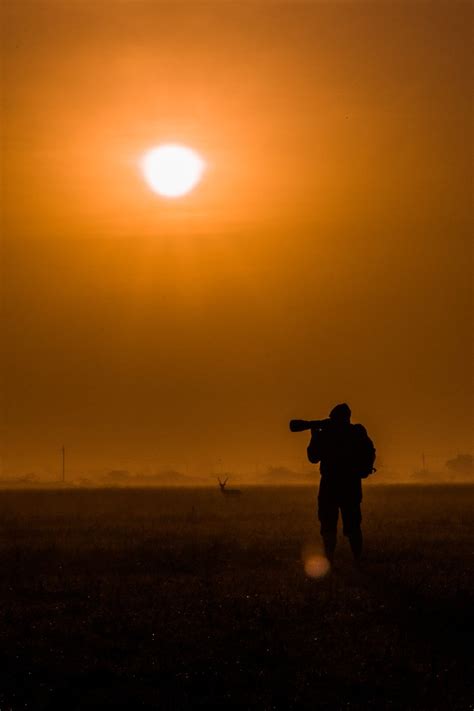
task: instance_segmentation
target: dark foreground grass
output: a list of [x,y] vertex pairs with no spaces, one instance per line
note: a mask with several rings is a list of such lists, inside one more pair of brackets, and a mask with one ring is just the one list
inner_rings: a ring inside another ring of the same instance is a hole
[[261,709],[321,708],[348,709],[470,709],[474,702],[471,683],[473,587],[472,548],[474,489],[467,487],[440,488],[378,487],[367,485],[363,509],[368,558],[362,572],[353,571],[345,540],[340,542],[335,570],[322,580],[307,578],[300,555],[305,544],[319,540],[314,516],[315,492],[309,489],[250,489],[237,501],[225,500],[216,490],[4,492],[0,495],[1,711],[23,709],[155,708],[159,709],[218,708]]

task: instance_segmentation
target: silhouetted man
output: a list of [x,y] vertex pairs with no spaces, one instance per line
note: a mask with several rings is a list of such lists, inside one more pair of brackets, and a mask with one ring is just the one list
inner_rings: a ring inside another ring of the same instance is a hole
[[313,463],[320,463],[321,478],[318,497],[318,516],[321,525],[320,529],[326,555],[329,561],[333,560],[337,537],[337,525],[340,510],[342,518],[344,535],[348,537],[355,560],[359,562],[362,551],[361,512],[362,490],[361,479],[366,477],[372,472],[375,458],[375,449],[363,426],[350,424],[351,410],[346,403],[335,406],[331,412],[328,420],[307,422],[303,425],[303,421],[291,421],[290,426],[293,431],[311,428],[312,436],[308,449],[308,458]]

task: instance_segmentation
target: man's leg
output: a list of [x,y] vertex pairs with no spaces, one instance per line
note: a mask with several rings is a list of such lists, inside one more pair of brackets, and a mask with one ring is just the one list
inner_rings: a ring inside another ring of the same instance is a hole
[[320,523],[320,532],[322,537],[326,557],[331,562],[333,561],[337,537],[337,527],[339,508],[337,499],[330,487],[324,479],[321,479],[318,497],[318,516]]
[[363,538],[361,528],[361,522],[362,520],[360,502],[357,498],[353,498],[344,501],[341,506],[341,511],[343,522],[343,534],[348,537],[352,552],[355,560],[359,561],[362,555],[363,543]]
[[349,536],[349,540],[352,552],[355,560],[358,561],[361,559],[363,547],[363,538],[361,529],[360,528],[357,530],[352,532]]

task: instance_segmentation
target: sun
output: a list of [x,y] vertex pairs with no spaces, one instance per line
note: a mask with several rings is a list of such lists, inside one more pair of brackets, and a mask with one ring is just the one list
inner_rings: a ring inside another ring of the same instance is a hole
[[156,193],[167,198],[177,198],[189,193],[201,180],[205,167],[205,162],[197,152],[187,146],[176,144],[163,144],[149,150],[142,158],[141,165],[145,179],[151,189]]

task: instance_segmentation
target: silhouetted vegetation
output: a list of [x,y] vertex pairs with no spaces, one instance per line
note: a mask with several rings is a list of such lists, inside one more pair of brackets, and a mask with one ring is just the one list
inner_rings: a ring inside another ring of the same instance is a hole
[[459,474],[471,476],[471,478],[474,473],[474,457],[470,454],[458,454],[455,458],[451,459],[446,462],[446,467],[451,471],[455,472]]

